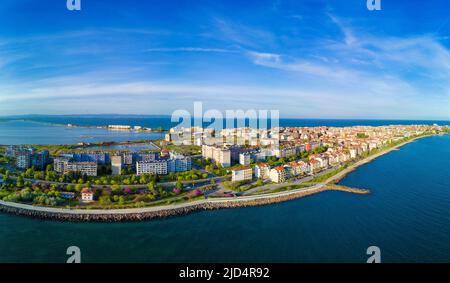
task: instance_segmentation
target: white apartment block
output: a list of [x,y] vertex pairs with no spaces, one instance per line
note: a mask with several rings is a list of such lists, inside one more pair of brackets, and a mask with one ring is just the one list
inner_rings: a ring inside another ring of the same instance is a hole
[[223,167],[230,167],[231,165],[231,151],[228,149],[220,147],[206,145],[202,145],[202,154],[203,158],[208,158],[219,164]]
[[286,178],[286,172],[284,167],[283,166],[279,166],[270,170],[269,175],[270,178],[272,182],[279,183],[285,182]]
[[165,160],[159,160],[155,161],[143,162],[138,162],[136,163],[136,167],[137,175],[147,174],[151,174],[166,175],[168,172],[168,162]]
[[239,163],[244,166],[249,166],[251,162],[251,155],[248,153],[243,153],[239,154]]
[[123,164],[122,156],[118,155],[119,156],[112,156],[111,159],[112,175],[116,175],[116,176],[121,174],[121,172]]
[[67,165],[65,165],[64,170],[64,174],[65,174],[69,172],[79,172],[84,175],[91,176],[97,176],[97,163],[95,162],[67,162]]
[[253,176],[252,168],[250,167],[241,167],[239,168],[230,170],[232,171],[232,182],[238,182],[243,181],[252,180],[252,174]]
[[262,163],[255,165],[255,177],[256,177],[260,179],[268,179],[269,177],[269,173],[270,169],[268,165],[263,163]]

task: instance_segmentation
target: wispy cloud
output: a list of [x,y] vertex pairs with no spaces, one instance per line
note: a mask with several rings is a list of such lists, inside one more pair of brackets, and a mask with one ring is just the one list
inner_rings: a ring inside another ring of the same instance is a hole
[[192,52],[217,53],[235,53],[239,52],[236,50],[217,48],[211,48],[191,47],[177,47],[173,48],[150,48],[145,50],[148,52]]
[[342,32],[344,36],[344,41],[346,45],[351,46],[357,41],[353,33],[349,28],[344,25],[340,19],[332,14],[329,13],[327,14],[332,21],[334,23],[339,27]]
[[263,46],[269,47],[273,47],[277,45],[277,40],[275,35],[271,32],[263,29],[252,27],[248,25],[241,24],[219,18],[216,18],[214,21],[217,33],[210,35],[217,39],[222,40],[236,44],[245,48],[257,48]]

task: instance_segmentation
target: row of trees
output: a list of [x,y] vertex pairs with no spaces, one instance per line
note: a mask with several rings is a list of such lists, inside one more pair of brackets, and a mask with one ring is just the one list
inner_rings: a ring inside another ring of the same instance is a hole
[[[30,203],[38,205],[53,206],[60,206],[69,204],[72,202],[61,197],[61,192],[71,192],[75,193],[75,199],[79,197],[83,188],[92,186],[89,182],[85,184],[71,184],[64,186],[41,184],[32,184],[29,182],[24,182],[23,176],[19,176],[15,184],[2,185],[0,188],[0,198],[6,201],[15,202]],[[145,189],[139,188],[123,187],[119,185],[114,185],[109,188],[97,188],[93,189],[94,194],[94,198],[98,200],[100,205],[105,206],[116,204],[121,205],[127,204],[144,203],[163,199],[183,193],[183,186],[181,182],[177,182],[176,188],[169,190],[165,189],[154,181],[150,181],[147,185]]]
[[[88,182],[97,185],[116,185],[114,184],[132,185],[147,184],[153,181],[157,182],[160,181],[189,181],[209,178],[208,174],[197,170],[192,170],[184,172],[171,172],[167,175],[161,176],[150,174],[137,175],[133,174],[129,175],[113,176],[106,174],[102,174],[102,176],[93,177],[84,175],[79,172],[71,172],[61,175],[57,174],[53,169],[53,165],[51,164],[47,166],[46,171],[40,171],[33,168],[28,169],[19,176],[26,178],[54,182],[78,184],[84,184]],[[103,169],[107,171],[108,169]]]
[[195,164],[200,167],[205,169],[206,172],[213,174],[217,176],[223,176],[227,175],[228,171],[221,166],[221,165],[214,162],[211,159],[207,158],[205,159],[202,158],[194,160],[194,164]]
[[0,199],[5,201],[16,202],[28,203],[43,206],[59,206],[67,204],[68,200],[60,197],[60,193],[55,186],[45,188],[38,186],[34,186],[28,182],[22,183],[21,177],[19,177],[16,184],[3,185],[0,189]]
[[326,152],[329,148],[326,146],[321,145],[311,151],[307,151],[305,150],[298,154],[289,157],[279,158],[272,156],[268,158],[266,162],[270,166],[278,166],[283,165],[289,162],[293,162],[294,161],[307,159],[313,154],[318,154]]

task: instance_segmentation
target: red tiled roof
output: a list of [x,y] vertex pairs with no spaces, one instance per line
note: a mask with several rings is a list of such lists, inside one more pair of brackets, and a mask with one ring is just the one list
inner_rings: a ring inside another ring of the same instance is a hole
[[278,171],[283,171],[286,169],[282,166],[278,166],[278,167],[273,168]]
[[83,188],[81,191],[81,193],[88,194],[92,194],[93,193],[91,189],[89,188]]
[[249,169],[252,167],[245,166],[241,166],[236,168],[231,169],[231,171],[240,171]]

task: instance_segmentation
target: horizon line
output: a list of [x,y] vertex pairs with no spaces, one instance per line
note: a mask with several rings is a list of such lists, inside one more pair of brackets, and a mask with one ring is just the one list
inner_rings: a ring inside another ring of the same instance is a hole
[[[331,118],[309,117],[280,117],[280,119],[293,120],[365,120],[372,121],[370,120],[387,121],[443,121],[450,122],[450,118],[404,118],[343,118]],[[66,116],[66,117],[70,116],[74,117],[81,116],[148,116],[169,118],[172,116],[168,114],[122,114],[112,113],[94,114],[89,114],[25,114],[3,115],[0,114],[0,118],[14,118],[30,116],[51,116],[62,117]],[[190,118],[202,118],[204,117],[196,117]]]

